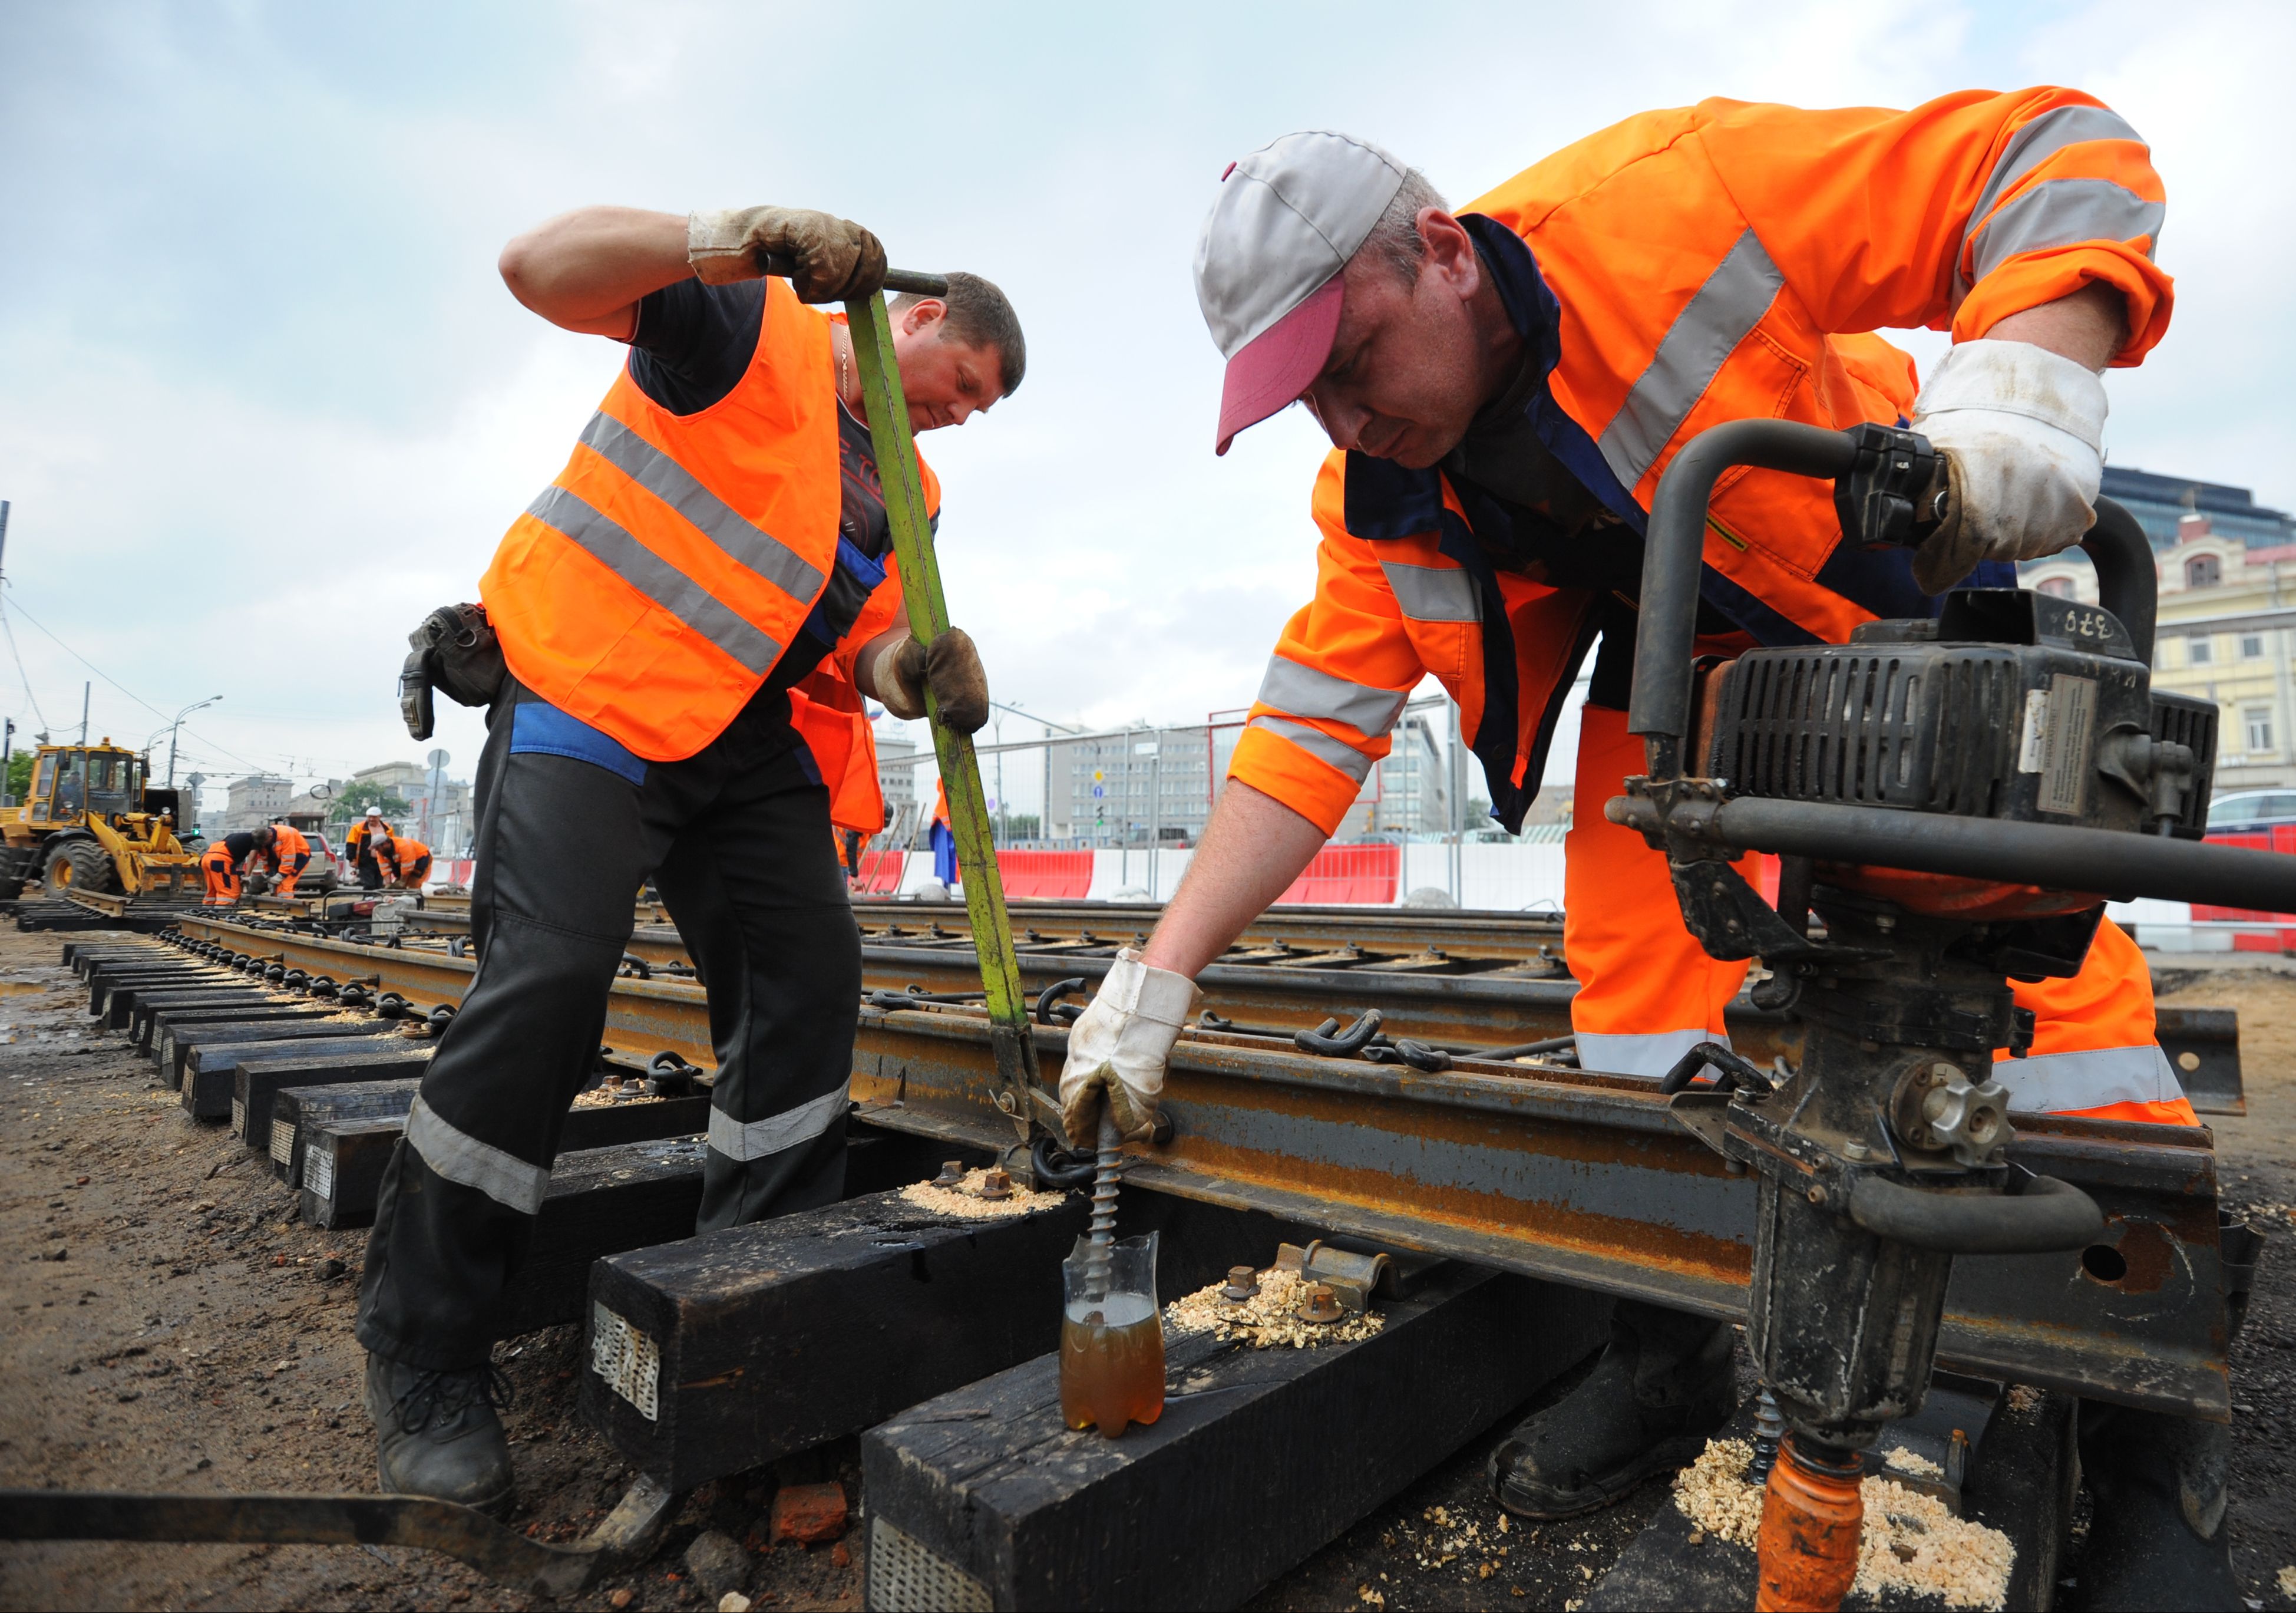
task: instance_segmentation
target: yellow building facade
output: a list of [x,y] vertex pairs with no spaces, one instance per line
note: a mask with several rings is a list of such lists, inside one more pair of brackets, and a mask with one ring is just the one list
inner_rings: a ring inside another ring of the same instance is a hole
[[[2296,545],[2251,549],[2236,538],[2214,534],[2206,517],[2190,514],[2181,523],[2176,547],[2154,553],[2159,580],[2159,616],[2153,660],[2155,687],[2214,702],[2221,712],[2216,794],[2296,783]],[[2095,576],[2085,557],[2075,552],[2020,567],[2025,587],[2095,603]]]

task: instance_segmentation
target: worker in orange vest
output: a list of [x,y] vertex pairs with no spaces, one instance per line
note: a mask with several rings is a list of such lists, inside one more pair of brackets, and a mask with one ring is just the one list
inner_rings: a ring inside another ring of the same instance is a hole
[[268,853],[274,845],[275,831],[268,825],[251,831],[233,832],[209,843],[201,853],[201,865],[203,879],[203,903],[210,905],[228,905],[237,902],[242,893],[243,870],[251,860]]
[[345,855],[353,863],[362,889],[378,890],[383,887],[384,878],[374,854],[378,836],[387,838],[392,832],[391,826],[384,819],[381,807],[370,806],[360,819],[346,833]]
[[431,868],[432,852],[427,844],[406,836],[378,836],[375,849],[376,860],[387,882],[410,889],[421,889]]
[[[886,257],[868,230],[825,213],[769,206],[679,216],[599,206],[560,216],[511,242],[499,266],[514,296],[557,326],[626,343],[629,355],[556,478],[512,524],[481,583],[483,605],[447,606],[418,630],[401,700],[410,678],[491,708],[477,785],[472,929],[484,964],[439,1044],[387,1173],[368,1251],[356,1334],[370,1352],[365,1403],[379,1428],[381,1487],[500,1509],[512,1496],[512,1464],[491,1396],[488,1357],[549,1177],[568,1104],[593,1074],[613,977],[634,925],[630,893],[652,876],[712,992],[716,1070],[698,1230],[832,1203],[840,1195],[860,945],[828,829],[882,821],[864,696],[914,719],[931,694],[949,726],[971,733],[987,719],[986,679],[971,639],[952,630],[924,648],[908,636],[859,367],[843,320],[815,305],[880,294]],[[895,358],[914,430],[957,426],[1013,391],[1025,372],[1025,342],[1009,301],[986,279],[957,274],[945,297],[898,297],[889,309]],[[926,471],[927,510],[938,518],[939,482]]]
[[[1225,173],[1195,257],[1200,303],[1227,364],[1216,446],[1297,400],[1332,439],[1312,500],[1322,539],[1316,598],[1284,628],[1194,861],[1144,953],[1124,952],[1071,1034],[1062,1088],[1070,1138],[1087,1147],[1103,1101],[1133,1135],[1152,1121],[1167,1052],[1195,998],[1191,978],[1300,874],[1359,794],[1412,690],[1431,672],[1453,694],[1500,823],[1513,832],[1547,769],[1549,737],[1581,663],[1599,639],[1579,741],[1564,906],[1580,1064],[1651,1076],[1724,1027],[1747,965],[1711,959],[1684,928],[1664,856],[1600,810],[1644,760],[1625,726],[1644,530],[1657,481],[1684,443],[1722,420],[1780,417],[1837,428],[1906,419],[1948,454],[1960,515],[1914,555],[1845,545],[1826,485],[1758,470],[1726,481],[1712,505],[1701,592],[1702,652],[1845,639],[1860,621],[1936,613],[1938,594],[1964,578],[2014,587],[2013,564],[2074,544],[2094,520],[2108,366],[2139,363],[2168,327],[2171,284],[2153,261],[2164,194],[2143,143],[2120,116],[2079,93],[2046,89],[1953,95],[1910,111],[1816,111],[1719,101],[1634,117],[1545,159],[1454,215],[1423,177],[1373,144],[1334,134],[1289,135]],[[1693,1456],[1734,1410],[1730,1329],[1652,1304],[1621,1302],[1604,1361],[1574,1394],[1526,1422],[1492,1457],[1489,1477],[1506,1508],[1536,1518],[1584,1512]],[[2077,977],[2015,987],[2038,1022],[2031,1056],[1998,1070],[2019,1107],[2191,1126],[2194,1114],[2156,1042],[2147,968],[2129,938],[2106,923]],[[2185,1566],[2186,1586],[2229,1573],[2215,1521],[2177,1524],[2177,1462],[2115,1456],[2098,1444],[2114,1527]],[[1956,344],[1923,385],[1878,327],[1950,326]],[[2103,1577],[2142,1573],[2122,1551]]]
[[934,876],[945,887],[955,887],[961,880],[945,781],[937,779],[934,809],[929,824],[928,837],[934,859]]
[[313,854],[309,841],[299,830],[283,822],[271,825],[272,843],[257,854],[275,878],[272,894],[293,896],[299,877],[310,863]]

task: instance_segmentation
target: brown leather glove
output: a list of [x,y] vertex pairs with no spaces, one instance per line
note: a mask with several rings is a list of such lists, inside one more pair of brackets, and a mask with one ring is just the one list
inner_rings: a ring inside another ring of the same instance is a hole
[[1912,569],[1915,582],[1926,595],[1940,595],[1965,579],[1989,555],[1983,537],[1974,524],[1964,522],[1963,467],[1957,457],[1948,450],[1945,456],[1951,481],[1945,518],[1916,547]]
[[878,695],[895,716],[911,720],[925,711],[925,688],[930,687],[942,721],[955,732],[970,735],[986,725],[990,710],[985,671],[972,641],[963,630],[951,628],[937,637],[928,647],[907,637],[879,656],[874,679]]
[[689,264],[705,284],[720,284],[760,278],[781,270],[767,259],[784,259],[792,285],[804,302],[818,303],[873,295],[882,290],[887,267],[885,251],[873,233],[853,222],[816,210],[766,206],[690,214],[688,223]]

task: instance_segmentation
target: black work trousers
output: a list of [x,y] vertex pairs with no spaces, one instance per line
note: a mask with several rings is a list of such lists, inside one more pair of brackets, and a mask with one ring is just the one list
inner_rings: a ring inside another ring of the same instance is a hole
[[471,915],[479,965],[460,1011],[445,1031],[383,1183],[367,1255],[356,1333],[367,1348],[414,1366],[455,1370],[484,1362],[497,1335],[504,1292],[525,1256],[570,1101],[595,1073],[611,985],[633,929],[634,894],[650,875],[676,921],[707,992],[717,1069],[698,1230],[708,1230],[833,1202],[842,1192],[845,1118],[861,971],[858,934],[832,839],[827,794],[781,694],[761,694],[701,753],[678,762],[650,763],[511,682],[492,707],[477,781],[478,838]]

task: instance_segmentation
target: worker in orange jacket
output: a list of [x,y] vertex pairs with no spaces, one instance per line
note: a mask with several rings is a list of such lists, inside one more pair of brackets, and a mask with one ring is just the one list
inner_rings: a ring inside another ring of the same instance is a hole
[[[1719,101],[1634,117],[1545,159],[1454,215],[1423,176],[1371,144],[1331,133],[1286,136],[1225,173],[1195,258],[1200,302],[1227,364],[1217,443],[1298,400],[1332,440],[1312,498],[1321,537],[1316,598],[1284,628],[1200,850],[1144,953],[1124,952],[1072,1034],[1061,1087],[1071,1139],[1087,1146],[1103,1101],[1133,1135],[1152,1119],[1167,1052],[1194,998],[1192,977],[1299,875],[1358,795],[1412,690],[1431,672],[1452,693],[1500,823],[1515,832],[1547,769],[1549,738],[1580,666],[1598,642],[1579,741],[1564,906],[1580,1064],[1651,1076],[1724,1027],[1747,965],[1711,959],[1684,928],[1664,857],[1600,810],[1644,761],[1625,724],[1644,531],[1656,483],[1680,447],[1719,421],[1775,416],[1834,428],[1906,419],[1948,456],[1962,519],[1915,555],[1845,545],[1827,485],[1759,469],[1725,479],[1711,506],[1701,590],[1702,650],[1843,640],[1863,621],[1936,613],[1937,595],[1963,578],[2013,587],[2013,563],[2074,544],[2094,519],[2108,366],[2137,364],[2168,326],[2171,283],[2152,261],[2164,195],[2144,144],[2120,117],[2075,91],[1955,94],[1911,111],[1809,111]],[[1534,1518],[1583,1512],[1693,1455],[1735,1403],[1726,1325],[1623,1301],[1603,1363],[1575,1394],[1522,1425],[1490,1461],[1501,1502]],[[2108,923],[2078,977],[2015,988],[2039,1022],[2031,1055],[1998,1073],[2021,1108],[2191,1125],[2194,1116],[2155,1041],[2148,973],[2133,942]],[[2113,1463],[2115,1527],[2147,1510],[2165,1539],[2161,1463]],[[1923,386],[1878,327],[1949,327],[1956,344]],[[2224,1560],[2221,1535],[2183,1531],[2186,1558]]]
[[249,863],[268,853],[275,844],[275,828],[266,825],[251,831],[232,832],[208,844],[201,855],[201,865],[203,881],[203,903],[209,905],[229,905],[237,902],[242,892],[243,872]]
[[364,817],[353,825],[345,835],[345,856],[352,864],[363,889],[378,890],[383,887],[384,877],[374,853],[380,838],[388,838],[393,832],[390,825],[385,820],[381,808],[371,806],[365,810]]
[[[627,358],[552,483],[510,525],[480,585],[484,605],[447,607],[421,630],[410,677],[491,710],[477,782],[472,930],[484,964],[439,1043],[381,1189],[357,1316],[382,1488],[500,1508],[512,1495],[512,1464],[491,1395],[488,1358],[545,1191],[569,1102],[593,1074],[612,980],[633,926],[631,892],[652,879],[709,987],[716,1070],[698,1230],[831,1203],[840,1194],[860,945],[828,829],[882,822],[864,696],[914,719],[931,697],[951,727],[970,733],[988,716],[986,679],[970,638],[952,630],[926,647],[909,637],[855,347],[841,318],[814,305],[880,294],[885,253],[868,230],[820,211],[767,206],[679,216],[602,206],[562,215],[509,243],[500,267],[512,294],[554,325],[627,344]],[[988,281],[960,273],[942,297],[899,297],[887,312],[913,430],[958,425],[1013,391],[1025,371],[1025,342],[1009,302]],[[939,482],[925,471],[928,514],[938,515]]]
[[270,825],[271,844],[258,852],[258,859],[275,878],[272,894],[292,896],[300,876],[308,868],[314,855],[308,839],[299,830],[284,822]]
[[432,865],[432,852],[427,844],[406,836],[378,837],[375,849],[376,860],[387,882],[409,889],[421,890]]

